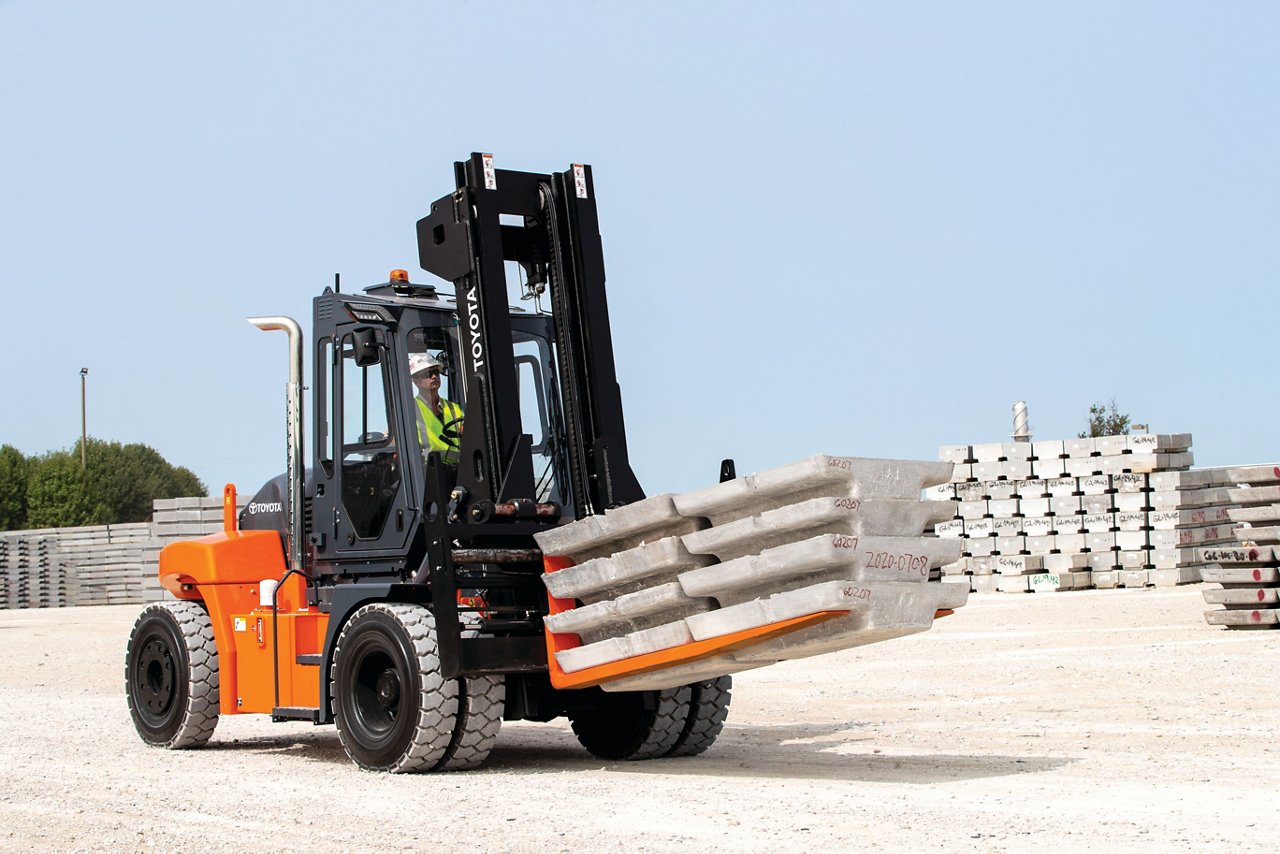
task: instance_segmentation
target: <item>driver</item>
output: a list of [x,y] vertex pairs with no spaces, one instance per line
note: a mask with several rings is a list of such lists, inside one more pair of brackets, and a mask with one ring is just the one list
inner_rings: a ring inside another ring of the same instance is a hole
[[459,458],[459,438],[462,428],[463,410],[461,406],[440,396],[442,365],[435,357],[425,353],[410,354],[409,365],[412,381],[416,389],[418,436],[424,452],[439,451],[445,464],[457,465]]

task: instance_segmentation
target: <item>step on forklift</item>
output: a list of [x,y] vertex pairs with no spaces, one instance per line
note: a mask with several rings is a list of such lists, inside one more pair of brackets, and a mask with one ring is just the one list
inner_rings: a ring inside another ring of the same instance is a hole
[[[628,460],[620,391],[616,380],[592,170],[582,163],[549,175],[496,169],[489,154],[455,164],[456,191],[436,201],[417,227],[420,266],[444,282],[415,285],[403,269],[360,293],[342,293],[337,281],[314,300],[313,439],[307,468],[302,437],[303,338],[299,324],[287,317],[252,318],[259,328],[289,333],[288,470],[262,488],[239,514],[234,486],[224,489],[224,531],[169,545],[160,554],[160,581],[176,600],[149,605],[136,620],[126,651],[126,692],[132,720],[145,743],[168,748],[195,748],[208,742],[221,714],[269,714],[273,720],[334,724],[347,755],[363,769],[396,772],[470,769],[485,761],[503,720],[548,721],[566,715],[578,740],[593,755],[612,760],[691,755],[707,750],[723,727],[730,698],[729,676],[661,691],[607,692],[597,687],[558,689],[549,677],[547,636],[542,622],[549,605],[536,533],[645,498]],[[453,404],[436,413],[414,389],[430,382]],[[530,308],[509,306],[511,284]]]

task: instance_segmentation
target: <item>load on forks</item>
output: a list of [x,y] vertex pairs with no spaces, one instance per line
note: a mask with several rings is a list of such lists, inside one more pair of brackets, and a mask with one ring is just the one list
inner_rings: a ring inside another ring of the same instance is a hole
[[[167,546],[160,554],[160,582],[176,599],[147,606],[133,628],[126,656],[126,692],[133,721],[144,742],[173,749],[206,744],[221,715],[252,714],[335,725],[348,756],[364,769],[401,772],[474,768],[490,753],[503,720],[549,721],[565,715],[586,750],[608,760],[693,755],[707,750],[725,726],[733,672],[920,631],[965,601],[968,587],[941,583],[938,567],[957,558],[955,542],[922,535],[948,508],[921,500],[921,489],[950,480],[951,464],[820,456],[739,478],[730,459],[721,464],[721,483],[694,492],[645,496],[630,465],[614,361],[592,169],[582,163],[549,175],[496,169],[489,154],[455,164],[456,187],[416,223],[420,266],[444,282],[416,285],[403,270],[355,295],[330,287],[314,300],[310,460],[302,438],[303,333],[290,317],[252,317],[252,324],[290,336],[287,473],[266,484],[239,514],[234,486],[224,490],[224,531]],[[511,307],[510,287],[533,305]]]

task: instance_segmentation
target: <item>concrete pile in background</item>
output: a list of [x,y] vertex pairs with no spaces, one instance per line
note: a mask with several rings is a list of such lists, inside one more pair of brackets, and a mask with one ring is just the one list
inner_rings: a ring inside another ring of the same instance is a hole
[[146,603],[169,597],[158,582],[158,557],[160,549],[172,541],[195,538],[222,530],[222,497],[218,496],[155,500],[152,522],[115,525],[0,532],[0,608],[27,608]]
[[949,463],[878,460],[822,455],[689,493],[660,495],[536,535],[544,554],[571,558],[575,565],[543,576],[550,594],[560,600],[577,600],[576,608],[546,617],[548,632],[576,635],[583,645],[556,653],[558,665],[568,673],[829,610],[848,611],[848,615],[696,662],[606,683],[605,690],[668,688],[789,659],[842,649],[928,629],[937,610],[962,606],[969,592],[964,584],[930,582],[930,571],[959,557],[959,543],[923,535],[924,528],[951,515],[948,509],[920,499],[921,489],[947,481],[953,469]]
[[1203,563],[1196,549],[1234,543],[1228,469],[1187,470],[1192,462],[1190,434],[1145,434],[1081,439],[943,446],[941,457],[957,464],[954,481],[928,491],[928,497],[955,503],[955,518],[934,527],[940,537],[961,539],[964,557],[943,571],[968,576],[974,592],[1162,586],[1200,582]]
[[1228,471],[1233,487],[1227,492],[1236,506],[1229,511],[1231,520],[1240,526],[1234,532],[1239,544],[1233,547],[1202,550],[1202,556],[1210,565],[1203,570],[1203,581],[1220,584],[1220,588],[1203,590],[1205,603],[1222,607],[1204,611],[1207,623],[1232,628],[1273,628],[1280,624],[1280,555],[1275,554],[1280,544],[1280,465],[1238,466]]

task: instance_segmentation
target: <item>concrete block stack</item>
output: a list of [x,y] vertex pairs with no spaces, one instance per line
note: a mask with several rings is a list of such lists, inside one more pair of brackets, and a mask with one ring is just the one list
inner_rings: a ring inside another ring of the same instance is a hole
[[954,503],[956,517],[933,528],[938,537],[960,539],[963,557],[943,572],[968,576],[973,592],[1010,592],[1174,585],[1199,581],[1198,565],[1188,547],[1233,543],[1224,473],[1214,470],[1191,472],[1190,434],[1145,434],[1096,438],[943,446],[939,455],[956,466],[952,482],[929,490],[926,497]]
[[951,464],[820,456],[680,495],[663,494],[537,535],[544,554],[572,559],[573,565],[543,576],[550,594],[571,607],[545,618],[549,632],[574,641],[554,656],[565,673],[575,673],[695,643],[720,639],[824,611],[848,612],[833,619],[677,666],[604,682],[605,691],[668,688],[768,664],[883,640],[929,628],[936,612],[964,604],[968,585],[930,581],[931,571],[959,557],[959,542],[922,535],[925,528],[952,516],[950,508],[920,500],[921,489],[948,481]]
[[16,609],[23,608],[59,607],[67,603],[67,580],[58,560],[57,540],[43,532],[33,532],[33,536],[0,535],[0,608]]
[[1280,555],[1275,552],[1280,543],[1280,465],[1237,466],[1225,471],[1233,486],[1227,491],[1234,505],[1229,511],[1230,518],[1237,526],[1234,533],[1239,543],[1237,547],[1205,550],[1202,556],[1208,564],[1203,571],[1204,581],[1219,583],[1220,587],[1203,591],[1206,604],[1222,606],[1205,612],[1207,623],[1232,628],[1272,628],[1280,624]]
[[73,579],[76,587],[72,600],[75,605],[131,604],[145,601],[142,595],[142,579],[139,571],[143,548],[150,538],[150,524],[144,523],[57,529],[59,560],[67,577]]

